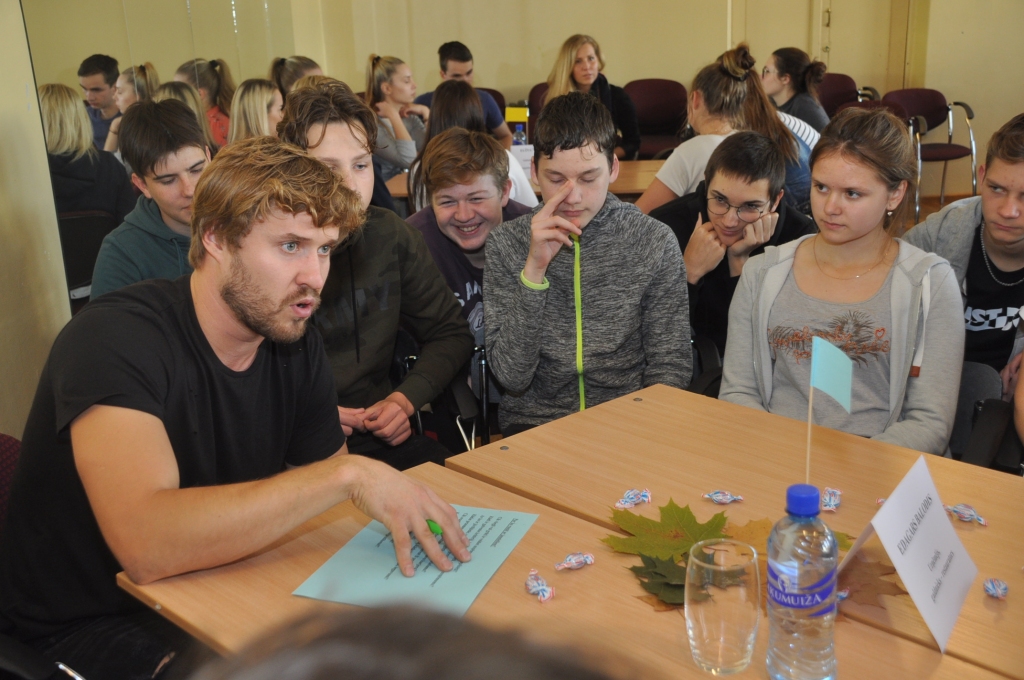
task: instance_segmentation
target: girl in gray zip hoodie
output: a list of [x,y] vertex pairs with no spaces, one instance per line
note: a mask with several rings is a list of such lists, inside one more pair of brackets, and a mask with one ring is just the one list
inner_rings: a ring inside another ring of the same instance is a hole
[[[856,163],[871,170],[889,191],[888,206],[878,202],[878,231],[899,221],[916,174],[916,161],[905,127],[888,112],[848,109],[826,127],[812,160],[812,211],[823,233],[771,248],[746,263],[732,301],[720,399],[800,419],[806,418],[809,387],[810,344],[815,335],[840,347],[854,362],[851,407],[849,415],[831,399],[815,400],[814,423],[925,452],[945,454],[954,421],[963,356],[962,304],[954,272],[945,260],[902,241],[874,234],[882,246],[882,256],[869,270],[849,276],[830,275],[818,260],[818,249],[845,245],[857,215],[866,220],[863,207],[869,199],[850,188],[855,180],[827,173]],[[796,283],[814,281],[815,269],[829,279],[852,281],[837,288],[862,285],[852,282],[874,269],[875,292],[854,303],[830,301],[817,290],[808,292]],[[888,208],[890,220],[881,213]],[[886,261],[889,267],[875,268]]]

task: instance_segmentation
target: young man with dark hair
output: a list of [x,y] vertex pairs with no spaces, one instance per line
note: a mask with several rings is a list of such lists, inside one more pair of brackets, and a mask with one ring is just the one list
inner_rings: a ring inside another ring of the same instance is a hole
[[738,132],[725,138],[712,154],[705,169],[704,179],[693,193],[678,198],[652,211],[649,215],[672,228],[681,247],[686,268],[692,332],[710,338],[724,357],[730,303],[745,262],[769,245],[778,245],[817,231],[812,219],[788,207],[782,200],[785,177],[785,159],[777,146],[766,137],[755,132]]
[[200,176],[210,159],[203,132],[194,113],[183,102],[169,99],[160,102],[148,101],[138,102],[129,108],[120,126],[119,141],[122,156],[133,169],[132,182],[142,193],[133,211],[126,216],[124,223],[105,237],[94,267],[91,295],[92,299],[136,282],[156,278],[175,278],[192,272],[187,255],[190,247],[193,194]]
[[195,273],[173,281],[155,280],[131,286],[91,303],[70,321],[54,343],[29,416],[0,545],[0,631],[24,641],[89,678],[154,678],[187,643],[187,635],[118,588],[115,577],[120,570],[138,584],[232,562],[254,553],[336,504],[349,500],[390,528],[402,573],[413,575],[410,532],[415,535],[432,561],[445,571],[452,567],[428,529],[428,518],[441,525],[447,545],[460,561],[470,559],[455,511],[426,487],[376,461],[349,454],[336,410],[333,382],[318,331],[308,327],[330,264],[330,250],[359,226],[361,201],[325,166],[297,148],[269,137],[245,139],[222,150],[197,188],[190,257]]
[[542,206],[493,230],[487,242],[484,275],[485,321],[489,365],[504,389],[498,420],[504,434],[512,434],[657,383],[686,388],[691,376],[690,332],[684,267],[679,245],[669,228],[607,192],[620,166],[614,152],[617,134],[608,109],[588,93],[574,92],[550,100],[541,113],[535,131],[532,173],[545,201]]
[[1003,384],[1003,398],[1007,401],[1013,396],[1024,347],[1024,259],[1024,113],[1009,121],[994,134],[989,143],[984,165],[977,168],[981,195],[954,202],[910,230],[903,237],[907,242],[947,259],[954,270],[963,295],[965,327],[965,360],[988,365],[1000,373]]
[[121,114],[114,100],[116,82],[120,74],[117,60],[106,55],[94,54],[83,61],[77,73],[80,85],[85,95],[90,119],[92,124],[94,143],[99,150],[103,150],[112,121]]
[[[374,182],[371,160],[377,133],[377,115],[342,82],[326,80],[316,85],[290,92],[279,129],[280,138],[307,150],[339,175],[346,186],[358,193],[365,213],[365,225],[333,253],[330,274],[323,291],[323,306],[313,320],[322,333],[335,378],[341,423],[350,437],[349,450],[382,460],[401,470],[428,461],[440,463],[451,453],[433,439],[412,433],[410,417],[444,390],[470,358],[474,341],[456,300],[434,262],[421,235],[393,212],[368,205]],[[401,328],[410,333],[420,346],[416,363],[404,378],[393,385],[391,371]]]
[[[441,80],[462,80],[472,85],[474,77],[473,55],[467,47],[457,40],[443,44],[438,50]],[[504,120],[504,113],[490,94],[481,90],[477,90],[485,115],[485,124],[495,138],[507,149],[512,146],[512,134]],[[433,91],[419,95],[414,101],[429,108],[432,102]]]

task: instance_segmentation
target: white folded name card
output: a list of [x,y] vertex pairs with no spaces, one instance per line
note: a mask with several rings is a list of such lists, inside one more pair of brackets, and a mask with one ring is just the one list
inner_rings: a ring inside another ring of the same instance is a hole
[[876,532],[915,604],[943,653],[957,618],[978,571],[965,549],[945,511],[927,466],[925,456],[921,456],[885,502],[847,554],[840,566],[840,572],[866,540]]

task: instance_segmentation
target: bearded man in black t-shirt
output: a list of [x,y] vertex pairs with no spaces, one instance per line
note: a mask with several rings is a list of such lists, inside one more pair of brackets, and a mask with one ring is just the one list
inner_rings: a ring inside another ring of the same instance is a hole
[[362,223],[360,201],[329,168],[297,148],[265,136],[240,142],[222,150],[199,182],[194,199],[190,261],[196,272],[180,279],[142,282],[101,297],[84,308],[59,334],[45,366],[25,430],[22,453],[11,491],[8,519],[0,544],[0,630],[24,641],[90,678],[151,678],[163,671],[188,638],[119,590],[114,578],[121,569],[138,584],[231,562],[255,552],[334,505],[348,499],[391,529],[402,573],[413,575],[410,533],[415,535],[439,569],[453,568],[428,530],[427,518],[441,524],[448,547],[460,561],[470,558],[455,511],[428,489],[382,463],[348,454],[330,369],[318,332],[308,326],[327,274],[331,250]]

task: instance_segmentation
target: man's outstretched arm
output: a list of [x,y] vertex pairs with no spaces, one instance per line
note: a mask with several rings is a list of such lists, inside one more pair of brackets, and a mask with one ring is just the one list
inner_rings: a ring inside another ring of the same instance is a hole
[[413,575],[410,532],[415,535],[432,561],[445,571],[452,567],[431,534],[425,520],[432,519],[442,527],[447,546],[462,562],[470,559],[467,539],[452,508],[424,485],[376,461],[348,454],[345,447],[330,458],[256,481],[209,487],[180,489],[177,462],[162,422],[152,414],[125,408],[97,405],[88,409],[70,424],[76,467],[105,540],[131,580],[141,584],[185,572],[222,565],[248,555],[268,545],[307,520],[350,498],[360,510],[380,521],[392,531],[399,563],[405,575]]

